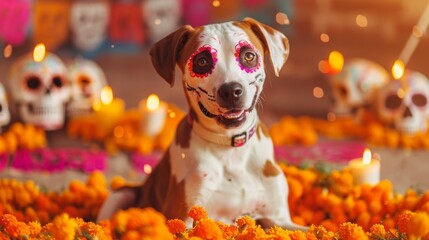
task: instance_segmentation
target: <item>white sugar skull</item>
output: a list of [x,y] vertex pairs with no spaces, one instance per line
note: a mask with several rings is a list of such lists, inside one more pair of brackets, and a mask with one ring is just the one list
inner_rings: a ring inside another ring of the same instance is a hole
[[38,63],[34,61],[31,54],[24,55],[15,62],[12,67],[10,77],[10,83],[11,95],[17,106],[20,116],[24,122],[33,124],[42,127],[46,130],[54,130],[62,128],[64,124],[65,112],[65,104],[70,100],[70,88],[68,80],[67,70],[65,65],[61,59],[52,53],[47,53],[44,59]]
[[394,126],[399,131],[404,133],[413,134],[422,131],[426,131],[427,127],[427,121],[429,117],[429,79],[421,73],[414,71],[406,70],[401,80],[393,80],[386,85],[383,89],[381,89],[377,99],[378,114],[381,120],[390,125]]
[[4,87],[1,83],[0,86],[0,132],[2,127],[10,123],[10,118],[11,118],[8,104],[7,95]]
[[180,1],[174,0],[144,0],[142,4],[143,14],[144,20],[148,28],[151,41],[155,42],[159,40],[179,27],[180,20],[181,14],[181,10]]
[[78,58],[68,64],[69,77],[71,84],[71,101],[67,107],[67,112],[69,116],[74,116],[83,114],[88,113],[92,111],[92,106],[95,99],[97,99],[102,88],[107,85],[106,77],[102,69],[94,62],[90,60],[86,60],[81,58]]
[[73,2],[71,8],[71,19],[70,26],[72,34],[72,41],[75,47],[81,50],[86,51],[94,50],[102,44],[106,36],[106,32],[109,19],[109,6],[108,1],[103,0],[89,1],[85,1],[79,0]]
[[372,104],[376,90],[385,85],[388,81],[388,73],[383,67],[371,61],[363,59],[353,59],[346,63],[343,68],[342,71],[330,78],[330,83],[334,100],[333,112],[339,115],[354,115],[361,109],[367,107]]

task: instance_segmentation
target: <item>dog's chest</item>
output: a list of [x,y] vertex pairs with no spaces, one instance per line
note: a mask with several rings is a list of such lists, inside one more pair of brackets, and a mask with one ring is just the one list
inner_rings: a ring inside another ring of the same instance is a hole
[[221,219],[226,222],[232,222],[238,217],[244,215],[249,215],[255,217],[262,215],[266,215],[266,213],[272,211],[270,203],[278,196],[278,187],[283,185],[284,178],[280,176],[280,171],[273,162],[273,147],[270,139],[259,135],[252,138],[243,147],[225,147],[210,143],[195,136],[194,135],[189,147],[185,149],[178,146],[174,146],[170,149],[173,156],[180,157],[172,161],[172,173],[176,176],[179,181],[184,180],[186,185],[185,189],[185,193],[188,204],[193,205],[203,205],[212,217],[217,219]]

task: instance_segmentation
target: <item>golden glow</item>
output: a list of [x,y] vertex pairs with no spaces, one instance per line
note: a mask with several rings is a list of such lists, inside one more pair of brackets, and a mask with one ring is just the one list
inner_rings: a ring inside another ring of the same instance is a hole
[[146,164],[145,164],[143,168],[143,169],[146,174],[150,174],[152,171],[152,167],[150,165]]
[[42,43],[40,43],[36,45],[33,52],[33,60],[36,62],[42,62],[45,57],[46,53],[46,49],[44,44]]
[[399,88],[397,91],[397,96],[402,99],[405,97],[405,90],[403,88]]
[[331,122],[334,122],[336,120],[336,116],[335,113],[331,112],[330,111],[327,115],[327,120]]
[[367,148],[364,151],[362,161],[363,164],[367,165],[371,163],[372,157],[371,151]]
[[113,100],[113,92],[111,87],[110,86],[107,86],[103,87],[100,93],[100,100],[103,105],[109,105]]
[[213,6],[215,7],[219,7],[220,5],[220,1],[218,0],[214,0],[212,3]]
[[397,59],[394,63],[392,67],[392,75],[394,79],[398,79],[402,78],[402,77],[404,73],[404,68],[405,68],[403,60]]
[[174,111],[170,111],[169,113],[169,117],[173,119],[174,118],[176,117],[176,113]]
[[329,64],[326,60],[323,60],[319,61],[318,67],[319,71],[325,74],[329,73]]
[[414,27],[413,25],[413,30],[412,32],[413,36],[417,37],[415,38],[420,38],[422,37],[424,32],[421,28],[420,26],[416,25]]
[[332,72],[337,73],[341,71],[343,67],[344,63],[344,58],[342,54],[338,51],[332,51],[329,55],[328,61]]
[[11,44],[7,44],[4,49],[4,58],[8,58],[12,55],[13,49],[13,48]]
[[314,87],[313,90],[313,96],[317,98],[322,98],[324,96],[324,92],[322,88],[320,87]]
[[330,38],[328,34],[324,33],[323,32],[320,36],[320,40],[324,43],[328,43],[330,40]]
[[278,12],[275,17],[277,23],[281,25],[289,25],[290,23],[290,21],[287,15],[288,14],[286,14],[282,12]]
[[368,26],[368,21],[366,17],[366,16],[360,14],[356,16],[356,23],[358,26],[363,28]]
[[156,94],[153,94],[149,95],[149,96],[147,100],[146,107],[147,105],[148,110],[152,111],[158,109],[160,104],[159,98]]

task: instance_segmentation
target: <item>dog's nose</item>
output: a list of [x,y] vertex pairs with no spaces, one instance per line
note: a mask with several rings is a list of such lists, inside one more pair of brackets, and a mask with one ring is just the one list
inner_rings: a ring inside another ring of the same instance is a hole
[[230,109],[231,108],[239,108],[243,106],[244,92],[243,87],[240,83],[236,82],[231,82],[221,85],[221,86],[218,91],[217,98],[219,105],[222,107]]

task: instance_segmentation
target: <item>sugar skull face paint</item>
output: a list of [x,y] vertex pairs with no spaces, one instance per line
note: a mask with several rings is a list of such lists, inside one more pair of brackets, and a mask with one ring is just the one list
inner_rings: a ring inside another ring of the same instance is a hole
[[242,40],[235,46],[235,54],[236,60],[240,66],[241,70],[243,70],[247,73],[252,73],[258,70],[261,65],[261,59],[259,54],[257,50],[250,44],[246,41]]
[[211,74],[217,62],[217,50],[207,45],[203,45],[205,46],[200,47],[195,53],[190,56],[188,63],[188,68],[191,76],[193,77],[197,77],[201,78],[206,77],[210,74]]

